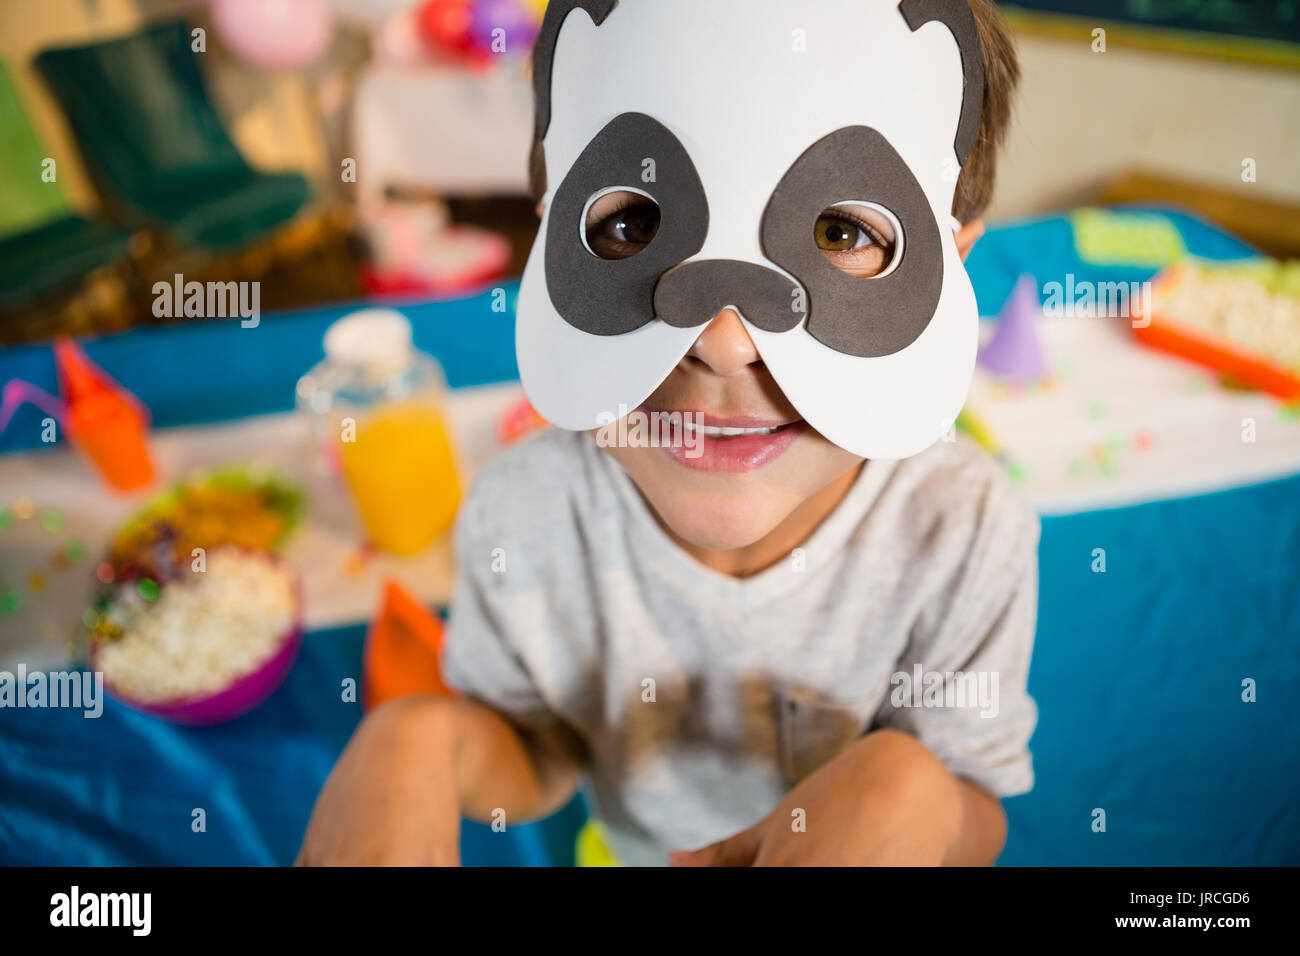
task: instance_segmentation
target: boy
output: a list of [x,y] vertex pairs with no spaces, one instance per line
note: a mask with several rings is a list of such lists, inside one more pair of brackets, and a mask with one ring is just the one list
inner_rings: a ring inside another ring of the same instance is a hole
[[552,0],[537,50],[538,139],[533,172],[546,197],[544,222],[520,292],[518,344],[522,380],[539,412],[558,426],[499,457],[478,478],[457,526],[459,579],[443,666],[460,699],[405,698],[368,715],[333,772],[313,814],[300,859],[308,863],[456,863],[459,816],[520,822],[562,807],[582,776],[615,856],[627,864],[991,864],[1002,848],[1006,822],[998,799],[1033,786],[1027,743],[1037,715],[1025,685],[1035,620],[1037,521],[990,462],[963,443],[941,442],[969,387],[978,322],[961,260],[979,235],[1017,71],[1013,50],[986,0],[821,0],[814,6],[771,0]]

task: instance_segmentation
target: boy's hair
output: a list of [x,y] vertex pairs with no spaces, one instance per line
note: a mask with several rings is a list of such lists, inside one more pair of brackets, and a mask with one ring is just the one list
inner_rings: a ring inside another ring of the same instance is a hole
[[[992,0],[968,0],[975,19],[984,71],[984,85],[981,121],[975,143],[959,176],[955,192],[952,213],[960,222],[967,223],[979,217],[987,207],[994,186],[997,151],[1008,131],[1014,94],[1020,75],[1015,47]],[[529,163],[530,186],[534,201],[540,202],[547,188],[543,145],[534,133]]]

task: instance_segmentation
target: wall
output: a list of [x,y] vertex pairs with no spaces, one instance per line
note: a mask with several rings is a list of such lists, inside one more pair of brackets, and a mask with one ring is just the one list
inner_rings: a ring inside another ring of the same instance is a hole
[[[1015,217],[1083,202],[1101,181],[1136,166],[1255,197],[1300,201],[1300,71],[1109,45],[1107,53],[1091,53],[1089,37],[1073,42],[1021,35],[1019,41],[1023,78],[1014,126],[1001,162],[991,217]],[[1242,158],[1251,157],[1257,161],[1257,183],[1247,184],[1241,181]]]

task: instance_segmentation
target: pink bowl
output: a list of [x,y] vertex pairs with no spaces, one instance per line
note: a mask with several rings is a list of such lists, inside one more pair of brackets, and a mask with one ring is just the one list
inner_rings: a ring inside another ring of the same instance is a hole
[[[112,697],[132,708],[172,723],[190,726],[207,726],[228,722],[249,712],[267,700],[285,680],[295,661],[303,640],[301,584],[295,580],[295,604],[294,623],[281,639],[280,647],[267,661],[252,671],[238,678],[221,690],[211,694],[160,702],[143,702],[117,690],[105,679],[105,687]],[[97,671],[97,646],[92,642],[87,656],[92,672]]]

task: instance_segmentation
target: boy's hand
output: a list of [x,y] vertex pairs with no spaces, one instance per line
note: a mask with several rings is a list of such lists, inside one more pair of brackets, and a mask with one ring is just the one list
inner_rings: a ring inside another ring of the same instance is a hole
[[516,822],[548,814],[568,802],[576,788],[581,766],[577,746],[562,726],[526,737],[500,713],[464,697],[413,696],[390,702],[372,712],[362,722],[329,777],[316,803],[297,862],[301,865],[457,865],[461,815],[484,821],[501,818]]
[[1005,824],[999,802],[973,785],[956,779],[928,749],[913,737],[887,729],[867,735],[796,786],[771,814],[750,828],[716,844],[692,852],[680,851],[670,854],[670,863],[679,866],[823,865],[939,865],[945,863],[991,863],[1001,848]]
[[445,698],[410,697],[380,707],[365,718],[332,771],[315,805],[296,865],[458,865],[460,811],[455,775],[451,701]]

